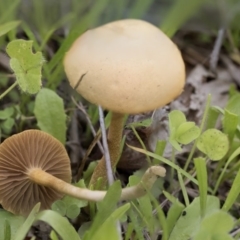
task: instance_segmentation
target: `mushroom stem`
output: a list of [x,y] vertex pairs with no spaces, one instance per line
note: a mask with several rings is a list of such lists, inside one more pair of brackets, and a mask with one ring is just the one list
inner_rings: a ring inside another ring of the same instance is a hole
[[[29,170],[27,174],[30,180],[40,185],[52,188],[56,190],[61,193],[80,199],[96,202],[100,201],[106,196],[106,191],[102,191],[92,190],[81,188],[76,187],[62,180],[55,177],[39,168],[33,168]],[[152,166],[145,172],[140,182],[135,186],[129,187],[122,189],[121,197],[120,200],[129,200],[141,197],[141,196],[145,195],[146,191],[150,189],[158,177],[164,177],[166,172],[165,168],[158,166]]]
[[[120,145],[121,147],[122,134],[124,122],[124,114],[117,113],[112,111],[112,115],[110,124],[108,132],[108,144],[111,163],[111,164],[113,171],[116,166],[120,156],[120,150],[121,152]],[[96,184],[99,178],[101,178],[102,179],[100,188],[106,186],[107,182],[107,175],[106,164],[104,156],[103,156],[99,162],[94,170],[93,174],[91,178],[90,185],[96,186]]]

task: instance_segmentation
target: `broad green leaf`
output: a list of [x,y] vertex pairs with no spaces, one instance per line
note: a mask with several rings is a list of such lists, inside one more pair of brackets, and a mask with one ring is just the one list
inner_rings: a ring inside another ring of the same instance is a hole
[[67,217],[71,219],[75,219],[80,213],[80,208],[75,204],[70,205],[67,209],[66,214]]
[[228,213],[224,211],[219,210],[219,211],[214,212],[206,217],[202,222],[201,227],[207,230],[212,233],[227,233],[231,231],[234,225],[234,220],[232,216]]
[[200,232],[195,236],[193,240],[201,240],[205,239],[210,240],[234,240],[234,238],[232,238],[229,234],[217,233],[212,234],[207,231],[202,231]]
[[[143,196],[143,197],[136,199],[134,206],[138,210],[141,220],[144,222],[148,229],[151,235],[152,231],[153,233],[154,224],[154,220],[155,220],[152,214],[153,209],[152,209],[153,207],[151,203],[151,201],[148,195]],[[136,173],[135,174],[129,177],[129,186],[134,186],[138,184],[141,179],[140,177],[135,175]]]
[[36,219],[36,215],[39,211],[40,207],[40,203],[37,203],[34,207],[31,212],[28,216],[24,223],[21,226],[16,233],[16,236],[14,240],[20,240],[25,239],[25,237],[27,234],[32,225]]
[[[199,229],[200,229],[200,225],[202,221],[201,215],[200,202],[200,198],[198,197],[193,200],[193,201],[190,205],[183,210],[182,214],[176,223],[174,227],[172,232],[171,232],[169,240],[185,240],[190,239],[194,236],[195,236]],[[218,198],[213,196],[209,196],[207,197],[206,210],[206,216],[217,210],[219,210],[220,206],[220,203]]]
[[174,110],[172,111],[168,114],[169,120],[170,135],[171,134],[173,134],[182,123],[186,122],[186,118],[184,114],[180,111],[178,110]]
[[10,60],[10,65],[14,72],[16,76],[17,81],[22,91],[32,94],[36,94],[40,90],[41,86],[41,71],[44,60],[41,52],[33,53],[32,48],[33,41],[18,40],[14,40],[8,44],[6,50],[11,59]]
[[199,138],[197,144],[197,148],[204,153],[212,160],[219,160],[223,158],[226,154],[228,152],[229,146],[229,142],[227,136],[220,131],[216,129],[207,129]]
[[21,227],[25,220],[25,218],[21,216],[16,216],[13,214],[2,209],[0,209],[0,239],[5,239],[4,236],[4,231],[3,227],[4,227],[6,223],[5,224],[6,220],[9,224],[11,233],[12,240],[16,235],[17,230]]
[[65,216],[67,209],[65,202],[62,200],[58,200],[56,201],[51,205],[51,209],[56,212],[60,214],[61,216]]
[[197,177],[199,185],[200,202],[201,212],[201,216],[204,217],[206,212],[207,193],[208,191],[208,178],[206,164],[206,159],[198,157],[200,158],[194,158],[194,164],[196,169]]
[[[158,140],[156,146],[155,152],[154,153],[158,155],[163,156],[167,142],[162,140]],[[158,160],[153,159],[153,166],[155,163],[156,165]]]
[[104,240],[108,239],[115,240],[119,240],[119,234],[118,229],[116,224],[117,222],[125,213],[130,207],[130,203],[128,203],[116,209],[106,220],[95,233],[92,238],[88,238],[89,240],[93,239]]
[[4,120],[12,116],[14,112],[14,108],[13,107],[10,107],[6,108],[4,110],[0,110],[0,120]]
[[80,238],[78,234],[74,228],[68,220],[64,217],[63,217],[59,214],[51,210],[46,210],[42,211],[36,215],[36,220],[39,220],[44,222],[50,225],[59,235],[62,239],[63,240],[70,240],[68,239],[75,240],[80,240]]
[[51,240],[58,240],[58,237],[55,231],[53,229],[50,234],[50,236]]
[[15,123],[15,120],[13,118],[9,118],[5,120],[1,123],[1,128],[3,129],[5,133],[7,133],[11,132],[12,129]]
[[66,115],[64,111],[64,107],[63,100],[53,91],[49,89],[45,88],[41,89],[37,95],[35,102],[34,113],[37,119],[38,125],[40,129],[50,134],[56,138],[64,144],[66,140]]
[[5,218],[4,227],[4,240],[11,240],[11,228],[8,220],[6,219]]
[[234,223],[233,218],[227,213],[223,211],[219,210],[215,212],[214,212],[206,217],[202,222],[199,230],[194,238],[194,240],[210,239],[211,240],[217,239],[218,240],[224,240],[233,239],[228,233],[229,231],[233,229]]
[[169,142],[176,150],[180,152],[181,150],[182,152],[182,149],[179,143],[174,139],[170,138],[169,141]]
[[121,186],[119,181],[115,181],[110,187],[106,195],[102,201],[98,204],[98,211],[95,217],[91,227],[84,237],[84,240],[89,240],[94,239],[93,237],[99,230],[103,224],[108,218],[115,210],[117,205],[118,200],[119,201],[121,193]]
[[140,223],[139,222],[138,215],[137,215],[135,210],[132,208],[130,208],[128,212],[128,215],[130,219],[130,223],[133,225],[134,233],[136,237],[136,239],[140,240],[144,240],[144,238],[142,232],[142,227]]
[[225,108],[224,115],[222,122],[223,128],[223,132],[228,135],[229,140],[232,141],[234,137],[235,133],[236,132],[239,120],[239,116],[230,112],[226,109]]
[[12,22],[8,22],[4,24],[0,25],[0,37],[2,36],[13,29],[17,27],[20,23],[20,21],[10,21]]
[[235,202],[238,196],[239,196],[240,190],[239,185],[240,187],[240,169],[239,169],[235,178],[233,182],[230,190],[228,194],[224,204],[222,208],[223,210],[228,211],[229,211],[232,206]]
[[[240,94],[236,94],[232,97],[231,97],[227,104],[225,108],[225,110],[227,110],[231,113],[235,114],[240,117],[240,108],[239,109],[240,101]],[[239,119],[239,124],[240,122],[240,118]]]
[[220,114],[220,112],[212,106],[212,107],[209,108],[208,113],[208,114],[205,127],[206,130],[211,128],[215,128],[215,126],[217,122],[217,120]]
[[183,211],[185,207],[185,206],[176,199],[177,200],[173,202],[170,208],[167,213],[167,217],[166,219],[169,233],[171,233],[176,223]]
[[188,144],[194,140],[199,137],[200,133],[200,128],[196,126],[194,122],[187,122],[183,123],[177,128],[176,133],[176,140],[180,143],[184,144]]

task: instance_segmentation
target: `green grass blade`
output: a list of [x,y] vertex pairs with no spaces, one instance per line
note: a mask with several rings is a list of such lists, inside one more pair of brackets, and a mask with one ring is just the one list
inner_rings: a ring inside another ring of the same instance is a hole
[[206,160],[203,158],[195,158],[194,161],[195,166],[199,185],[200,202],[201,214],[202,218],[205,216],[206,210],[207,197],[208,185],[208,181],[206,165]]
[[75,240],[80,240],[80,238],[78,234],[74,228],[68,220],[64,217],[63,217],[59,214],[51,210],[45,210],[37,214],[36,219],[37,220],[43,221],[50,225],[59,235],[63,240],[70,240],[68,239]]
[[179,28],[189,19],[208,1],[206,0],[196,0],[192,1],[186,0],[176,0],[172,7],[169,11],[163,23],[162,23],[160,28],[170,37],[172,37]]
[[156,154],[145,150],[140,148],[134,147],[129,145],[127,146],[134,150],[138,152],[140,152],[149,156],[156,159],[161,162],[164,163],[178,171],[187,178],[191,181],[197,185],[198,185],[198,181],[188,173],[175,164],[171,161],[161,156],[159,156]]
[[32,225],[36,219],[36,215],[38,212],[40,208],[40,203],[39,203],[37,204],[36,204],[34,208],[32,210],[23,224],[18,230],[16,233],[16,236],[14,240],[20,240],[25,239],[25,237],[27,234]]
[[187,207],[190,203],[186,189],[181,173],[178,171],[177,170],[179,183],[181,188],[185,203],[185,204]]
[[240,169],[239,169],[237,174],[234,180],[231,188],[226,199],[224,204],[222,208],[223,210],[228,211],[230,210],[232,206],[235,202],[240,192]]

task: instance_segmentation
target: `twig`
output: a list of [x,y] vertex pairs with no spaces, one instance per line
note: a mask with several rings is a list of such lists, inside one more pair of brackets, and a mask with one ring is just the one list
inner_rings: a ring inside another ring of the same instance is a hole
[[[77,107],[85,116],[88,123],[91,131],[94,137],[96,137],[97,134],[88,115],[84,107],[83,107],[81,102],[79,103],[77,103],[75,99],[71,96],[71,98],[73,102]],[[100,141],[97,141],[98,146],[102,154],[104,154],[104,151],[102,145]]]
[[110,156],[108,146],[106,132],[104,120],[103,110],[102,110],[101,106],[98,106],[99,114],[99,120],[102,133],[102,141],[104,150],[104,154],[106,165],[107,174],[108,180],[109,185],[112,185],[113,181],[114,183],[113,173],[111,165]]
[[73,113],[70,129],[70,137],[71,141],[77,143],[72,146],[72,150],[70,154],[71,163],[76,164],[79,162],[80,152],[81,148],[80,150],[81,144],[80,146],[80,141],[78,133],[77,118],[77,109],[75,109]]
[[210,56],[210,69],[214,74],[216,71],[217,63],[219,59],[219,55],[220,51],[223,41],[225,34],[225,28],[220,28],[222,29],[219,29],[216,41],[215,41],[213,50]]
[[16,80],[6,91],[5,89],[5,93],[4,91],[0,96],[0,100],[4,97],[14,88],[18,85],[18,83]]
[[81,162],[80,166],[78,170],[77,177],[77,181],[79,181],[82,175],[83,169],[85,165],[86,161],[88,157],[92,151],[92,150],[96,144],[98,142],[99,142],[101,135],[100,131],[99,134],[98,132],[94,139],[91,143],[86,152]]

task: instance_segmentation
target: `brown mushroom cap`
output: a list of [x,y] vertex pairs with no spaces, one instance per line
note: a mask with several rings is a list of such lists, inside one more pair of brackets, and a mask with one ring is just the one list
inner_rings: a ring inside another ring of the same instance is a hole
[[54,176],[67,182],[71,181],[70,161],[64,146],[55,138],[48,134],[38,130],[28,130],[21,133],[13,135],[4,141],[0,146],[0,202],[5,209],[16,214],[27,215],[38,202],[41,202],[41,208],[44,209],[49,208],[54,201],[62,197],[62,194],[53,189],[43,186],[41,186],[29,180],[27,172],[32,168],[39,168]]
[[[152,110],[165,105],[174,99],[182,92],[185,81],[185,69],[183,60],[179,51],[175,44],[160,30],[151,24],[141,20],[131,20],[124,20],[116,21],[86,32],[76,40],[66,55],[64,61],[64,68],[70,83],[73,88],[77,86],[77,90],[84,98],[93,103],[115,112],[133,114]],[[81,78],[85,73],[85,77]]]

